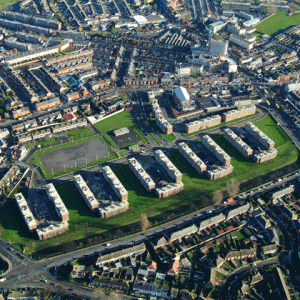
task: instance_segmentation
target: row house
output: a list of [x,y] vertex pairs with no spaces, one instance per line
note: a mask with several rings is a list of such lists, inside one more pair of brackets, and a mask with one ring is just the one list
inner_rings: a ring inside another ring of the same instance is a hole
[[59,97],[47,100],[41,102],[35,103],[35,107],[37,111],[45,110],[56,106],[60,105],[61,102],[59,98],[57,98]]
[[21,108],[14,111],[12,111],[12,117],[15,119],[19,118],[23,116],[29,115],[30,113],[29,107],[28,107],[25,106]]
[[87,49],[89,50],[80,51],[76,51],[76,52],[64,55],[50,59],[49,58],[46,62],[46,66],[48,66],[62,62],[79,58],[80,57],[85,57],[93,55],[94,51],[93,49]]

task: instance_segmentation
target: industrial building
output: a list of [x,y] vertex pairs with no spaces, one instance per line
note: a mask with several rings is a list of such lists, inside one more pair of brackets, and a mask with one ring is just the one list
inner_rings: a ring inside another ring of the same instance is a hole
[[248,105],[250,106],[241,107],[243,108],[228,111],[223,113],[222,118],[224,122],[227,122],[240,118],[250,115],[255,114],[256,110],[256,106],[254,105]]
[[83,179],[81,175],[75,175],[74,178],[74,182],[76,187],[91,211],[95,211],[99,206],[99,204],[94,195],[91,191],[86,183]]
[[173,131],[173,127],[163,116],[159,115],[156,119],[156,123],[158,126],[163,132],[164,133],[168,135],[172,133]]
[[104,166],[103,168],[103,172],[104,178],[108,181],[110,185],[113,189],[116,194],[121,201],[128,201],[128,193],[126,189],[125,189],[123,185],[112,170],[109,166]]
[[23,218],[25,222],[27,227],[28,227],[29,231],[35,230],[37,227],[37,223],[24,197],[22,193],[19,193],[15,194],[15,199],[16,201]]
[[226,140],[240,152],[243,156],[247,158],[253,154],[253,149],[246,143],[236,134],[231,130],[232,129],[227,128],[225,129],[224,130],[224,136]]
[[215,180],[228,175],[232,173],[233,171],[233,166],[229,164],[230,165],[220,166],[219,166],[213,169],[209,170],[206,171],[206,173],[207,177],[211,180]]
[[187,123],[185,126],[185,128],[187,133],[191,133],[204,129],[218,125],[221,123],[221,116],[219,115],[215,115],[213,116]]
[[171,183],[165,186],[159,187],[155,189],[156,195],[157,193],[158,198],[164,198],[169,196],[174,195],[184,190],[184,185],[181,181],[176,183]]
[[205,163],[190,149],[186,143],[182,142],[178,144],[178,147],[179,151],[183,156],[191,165],[196,171],[200,174],[205,171],[206,171],[207,167]]
[[247,122],[245,126],[245,130],[252,136],[268,150],[274,148],[275,144],[275,142],[271,139],[259,129],[252,123],[251,122]]
[[209,136],[208,135],[204,135],[202,138],[202,142],[205,147],[216,156],[219,161],[224,165],[229,165],[231,161],[231,157]]
[[66,207],[58,193],[53,184],[54,183],[50,183],[45,186],[46,192],[49,198],[54,205],[57,213],[63,222],[64,221],[68,221],[69,219],[69,213]]
[[129,129],[126,127],[122,128],[121,128],[113,131],[114,135],[117,137],[122,136],[126,134],[129,134]]
[[182,175],[180,171],[177,168],[169,159],[164,153],[162,150],[157,150],[153,153],[155,153],[155,158],[173,180],[176,182],[182,181]]
[[277,156],[278,152],[275,148],[271,148],[273,149],[263,151],[257,154],[254,154],[253,158],[255,163],[262,163],[275,158]]
[[154,189],[155,189],[155,183],[148,173],[147,173],[138,161],[134,158],[130,158],[129,160],[128,158],[129,163],[129,167],[134,174],[138,179],[147,191],[150,192]]

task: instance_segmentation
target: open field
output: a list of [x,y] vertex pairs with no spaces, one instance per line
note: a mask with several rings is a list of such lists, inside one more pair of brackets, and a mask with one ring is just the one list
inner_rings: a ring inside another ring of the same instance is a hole
[[[257,185],[263,175],[279,169],[296,161],[298,157],[298,151],[285,135],[279,134],[281,128],[278,127],[272,137],[277,145],[279,145],[277,158],[262,164],[257,164],[245,158],[232,146],[226,141],[222,134],[212,135],[214,139],[232,158],[232,164],[234,168],[233,174],[211,182],[204,175],[199,175],[181,155],[178,150],[174,150],[169,157],[182,173],[185,190],[177,195],[163,199],[156,198],[154,194],[149,194],[130,170],[128,164],[122,164],[112,169],[128,191],[130,207],[128,211],[117,216],[104,220],[99,219],[90,212],[77,190],[73,182],[64,182],[56,187],[70,213],[70,232],[46,241],[40,241],[34,240],[34,236],[29,234],[14,201],[8,201],[8,207],[0,210],[0,224],[4,229],[1,237],[21,245],[28,245],[28,252],[39,250],[43,251],[48,247],[61,247],[53,251],[57,253],[68,251],[70,244],[80,239],[86,239],[86,245],[97,242],[95,234],[105,239],[117,237],[110,233],[120,227],[122,231],[130,233],[124,228],[129,224],[137,224],[141,213],[146,213],[150,220],[154,220],[153,224],[159,224],[177,216],[195,210],[195,208],[187,208],[192,204],[196,203],[198,208],[210,205],[210,195],[214,191],[223,189],[230,178],[235,178],[242,183],[247,182],[254,177]],[[262,129],[277,126],[271,117],[267,116],[262,120],[254,123]],[[134,225],[130,230],[138,230],[138,225]],[[165,211],[174,211],[173,216]]]
[[101,133],[104,133],[121,128],[126,127],[135,126],[134,121],[132,116],[130,112],[126,111],[117,114],[113,116],[98,122],[92,125]]
[[288,15],[283,13],[276,13],[276,14],[263,21],[257,25],[255,26],[258,31],[264,34],[273,35],[275,35],[283,31],[292,26],[298,25],[300,22],[300,14],[295,14],[291,16]]
[[[69,170],[66,166],[66,171],[63,170],[55,172],[46,167],[50,165],[44,166],[43,163],[43,157],[45,154],[50,155],[50,162],[52,157],[53,151],[60,149],[67,148],[65,151],[69,152],[70,155],[72,155],[72,147],[75,147],[79,145],[84,144],[92,140],[100,140],[101,145],[105,146],[107,150],[106,154],[104,158],[99,155],[97,161],[96,152],[94,156],[94,161],[88,162],[87,166],[91,166],[97,164],[117,158],[117,156],[111,149],[107,143],[98,135],[94,135],[87,138],[77,140],[73,142],[69,142],[51,147],[38,150],[33,155],[30,160],[30,163],[34,164],[40,167],[42,171],[46,178],[51,178],[68,173],[74,171],[82,169],[86,164],[84,161],[81,165],[74,164],[74,169],[71,165]],[[80,158],[85,160],[85,156],[83,157]],[[107,157],[109,151],[110,155]],[[51,152],[52,154],[47,154]]]
[[92,130],[90,128],[86,127],[87,128],[82,128],[75,130],[71,130],[67,132],[67,135],[69,139],[71,139],[73,138],[74,140],[87,137],[94,135],[93,134]]

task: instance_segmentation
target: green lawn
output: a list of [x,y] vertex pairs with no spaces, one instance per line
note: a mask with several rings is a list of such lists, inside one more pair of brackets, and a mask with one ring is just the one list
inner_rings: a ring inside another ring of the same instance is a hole
[[72,130],[67,132],[67,135],[70,140],[73,138],[74,140],[83,138],[88,137],[93,135],[93,133],[91,129],[87,127],[85,128],[78,129],[76,130]]
[[253,123],[269,137],[273,140],[275,141],[275,146],[276,148],[285,144],[291,141],[280,125],[277,125],[277,123],[270,115],[266,115],[263,119]]
[[121,128],[126,127],[135,126],[134,121],[132,115],[129,111],[124,111],[122,112],[117,114],[113,116],[98,122],[92,125],[99,131],[99,132],[104,133]]
[[155,118],[149,118],[148,120],[151,125],[152,129],[153,128],[159,133],[168,141],[174,141],[176,138],[174,134],[173,133],[168,135],[164,133],[163,132],[160,128],[156,123]]
[[257,25],[255,26],[258,31],[264,34],[273,35],[277,34],[281,31],[283,31],[289,27],[292,26],[298,25],[300,22],[300,14],[295,14],[291,16],[288,15],[284,13],[276,13],[276,14],[263,21]]

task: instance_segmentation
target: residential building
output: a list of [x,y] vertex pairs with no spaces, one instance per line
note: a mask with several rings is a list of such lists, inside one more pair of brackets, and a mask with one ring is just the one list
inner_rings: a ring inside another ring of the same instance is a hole
[[47,100],[35,103],[35,107],[37,111],[45,110],[59,105],[61,102],[59,98],[57,97],[58,98],[54,98]]
[[227,212],[226,215],[227,220],[228,220],[237,216],[245,213],[250,210],[251,206],[248,202],[247,204],[244,205],[234,209]]
[[46,192],[49,198],[54,205],[55,207],[55,209],[58,215],[61,219],[63,221],[68,221],[69,219],[69,213],[65,205],[62,200],[53,184],[54,183],[50,183],[45,186],[46,190]]
[[275,158],[276,157],[278,153],[277,149],[273,148],[274,149],[266,150],[265,150],[261,152],[257,153],[253,155],[253,159],[255,163],[262,163],[270,160]]
[[169,196],[174,195],[184,190],[184,185],[180,180],[179,182],[173,183],[171,183],[167,185],[161,187],[157,187],[155,190],[156,194],[157,194],[158,198],[164,198]]
[[227,254],[225,258],[225,261],[240,260],[246,260],[249,258],[255,258],[256,256],[256,248],[251,248],[249,249],[245,249],[238,251],[232,251]]
[[230,163],[229,165],[223,166],[218,166],[208,170],[207,169],[205,173],[207,177],[211,180],[215,180],[221,178],[230,174],[233,172],[233,167]]
[[278,198],[285,197],[283,196],[288,195],[294,192],[295,190],[295,189],[294,185],[291,185],[287,187],[279,190],[280,191],[273,192],[272,195],[273,200]]
[[275,142],[271,139],[259,129],[252,123],[251,122],[247,122],[245,126],[245,130],[251,135],[259,142],[268,150],[274,148],[275,144]]
[[60,124],[53,126],[52,130],[54,134],[55,133],[56,133],[69,130],[71,129],[83,127],[87,126],[87,121],[84,117],[83,119],[78,119],[74,121],[70,122],[64,122]]
[[98,212],[99,212],[101,218],[108,218],[124,212],[128,210],[129,208],[129,204],[127,200],[119,202],[115,201],[101,201],[101,203],[98,208]]
[[206,171],[207,167],[205,163],[190,149],[186,143],[182,142],[178,144],[178,147],[179,151],[183,156],[191,165],[196,171],[200,174],[205,171]]
[[231,34],[229,40],[231,42],[239,46],[244,49],[249,50],[253,49],[254,43],[247,40],[242,36],[234,34]]
[[23,116],[31,114],[30,113],[30,111],[28,107],[26,106],[22,107],[22,108],[12,111],[12,116],[15,120],[16,119]]
[[26,201],[22,193],[19,193],[15,194],[15,199],[16,201],[23,218],[29,231],[32,231],[36,229],[37,227],[37,223]]
[[204,135],[202,138],[202,142],[205,147],[216,156],[219,161],[224,165],[229,165],[231,161],[231,157],[212,139],[209,135]]
[[45,227],[40,227],[36,230],[39,240],[45,240],[52,237],[62,234],[68,231],[69,229],[69,225],[67,221],[63,221],[59,223],[54,223],[49,225]]
[[159,163],[173,180],[177,183],[177,182],[182,181],[182,175],[180,171],[177,168],[169,159],[164,153],[162,150],[157,150],[154,152],[156,160],[159,162]]
[[176,240],[180,240],[181,238],[185,236],[190,235],[197,232],[198,231],[198,227],[194,224],[190,226],[177,231],[172,232],[165,235],[167,238],[169,243],[170,243]]
[[281,269],[278,267],[276,267],[281,283],[287,300],[291,300],[292,298],[290,294],[289,288],[286,283],[284,275],[282,273]]
[[191,133],[204,129],[218,125],[221,123],[221,116],[219,115],[216,115],[209,117],[187,123],[185,125],[185,129],[187,133]]
[[86,183],[83,179],[81,175],[75,175],[74,178],[74,182],[76,187],[91,211],[92,211],[96,210],[99,206],[99,204],[94,195]]
[[226,140],[240,152],[243,156],[247,158],[253,154],[253,149],[247,144],[236,134],[231,130],[232,129],[227,128],[225,129],[224,130],[224,136]]
[[161,115],[158,115],[156,118],[156,123],[160,129],[161,129],[163,133],[168,134],[166,135],[172,134],[173,130],[173,126]]
[[126,189],[125,189],[123,185],[112,170],[109,166],[104,166],[103,169],[103,174],[105,178],[109,183],[112,188],[117,195],[120,200],[123,201],[128,201],[128,193]]
[[278,249],[278,246],[276,245],[266,245],[268,246],[263,246],[262,249],[262,251],[264,255],[268,255],[271,254],[271,255],[276,253]]
[[254,105],[250,105],[248,106],[242,107],[238,109],[231,110],[223,113],[222,118],[224,122],[227,122],[240,118],[250,115],[255,114],[256,110],[256,106]]
[[152,112],[155,118],[159,117],[157,116],[162,116],[162,112],[157,99],[153,99],[155,100],[152,100],[151,104]]
[[130,158],[129,160],[128,158],[129,163],[129,167],[134,174],[147,191],[150,192],[155,189],[155,183],[148,173],[145,170],[138,161],[134,158]]

